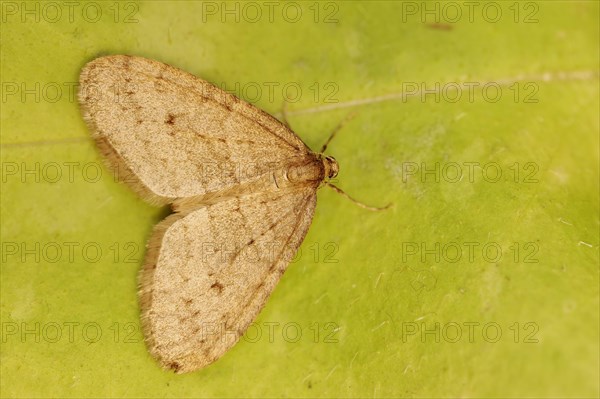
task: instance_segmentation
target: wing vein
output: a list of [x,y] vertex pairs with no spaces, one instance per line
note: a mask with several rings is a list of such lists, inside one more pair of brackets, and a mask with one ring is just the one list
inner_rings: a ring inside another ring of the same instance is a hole
[[[286,138],[276,133],[276,131],[263,123],[236,110],[228,106],[212,96],[194,90],[195,94],[205,100],[213,103],[226,110],[227,112],[239,115],[248,121],[254,123],[284,143],[296,150],[300,151],[302,149],[294,143],[289,142]],[[226,92],[212,84],[186,72],[183,72],[194,80],[200,82],[202,86],[209,85],[214,89],[221,91],[225,96],[230,98],[234,102],[239,102],[240,99],[231,94]],[[259,108],[249,103],[245,102],[245,105],[248,105],[261,114],[262,116],[279,124],[291,134],[296,135],[291,130],[287,128],[278,120]],[[183,91],[189,90],[189,87],[171,79],[167,79],[163,75],[162,79],[176,86]],[[152,79],[157,77],[149,73],[139,72],[140,74]],[[307,146],[304,144],[305,149],[309,150]]]
[[[276,269],[272,266],[278,264],[281,259],[284,252],[290,240],[294,235],[299,226],[303,219],[303,217],[298,217],[294,226],[281,250],[275,260],[271,263],[271,267],[263,276],[262,281],[264,281],[271,275],[276,272]],[[259,290],[255,290],[248,300],[244,304],[242,307],[245,310],[242,312],[238,312],[239,316],[235,318],[232,324],[234,326],[246,312],[245,311],[255,299],[259,292]],[[307,204],[311,197],[311,195],[307,195],[303,202],[301,207],[299,207],[300,213],[304,212]],[[283,216],[279,221],[283,220]],[[286,215],[290,213],[288,212]],[[245,325],[244,328],[245,331]]]

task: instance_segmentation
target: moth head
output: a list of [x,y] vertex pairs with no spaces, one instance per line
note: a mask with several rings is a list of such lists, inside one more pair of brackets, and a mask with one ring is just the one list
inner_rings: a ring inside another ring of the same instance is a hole
[[330,179],[335,178],[337,175],[339,171],[339,166],[337,162],[333,157],[329,156],[325,156],[324,160],[323,158],[323,163],[325,172],[325,176]]

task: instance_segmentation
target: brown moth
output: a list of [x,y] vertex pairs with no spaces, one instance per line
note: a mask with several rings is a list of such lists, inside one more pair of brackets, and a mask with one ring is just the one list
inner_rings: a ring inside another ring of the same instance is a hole
[[170,204],[174,212],[156,226],[150,239],[139,282],[142,327],[149,351],[163,367],[183,373],[203,368],[218,359],[237,342],[263,307],[308,231],[315,210],[317,189],[338,174],[338,165],[334,158],[312,152],[287,126],[254,106],[190,74],[160,62],[138,57],[117,55],[98,58],[85,65],[81,72],[79,97],[82,113],[98,146],[112,168],[116,168],[120,177],[145,199],[156,205]]

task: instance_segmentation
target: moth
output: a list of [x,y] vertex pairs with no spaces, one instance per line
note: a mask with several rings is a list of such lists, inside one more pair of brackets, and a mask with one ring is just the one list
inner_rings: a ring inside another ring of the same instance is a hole
[[150,353],[165,368],[183,373],[201,369],[217,360],[238,341],[263,307],[307,233],[315,210],[317,189],[326,184],[345,195],[328,181],[338,175],[339,165],[333,157],[312,152],[288,126],[263,111],[201,79],[166,64],[140,57],[113,55],[95,59],[84,66],[80,75],[79,100],[82,114],[101,152],[118,176],[149,202],[156,205],[170,205],[174,212],[155,227],[148,243],[144,264],[139,275],[139,296],[142,330]]

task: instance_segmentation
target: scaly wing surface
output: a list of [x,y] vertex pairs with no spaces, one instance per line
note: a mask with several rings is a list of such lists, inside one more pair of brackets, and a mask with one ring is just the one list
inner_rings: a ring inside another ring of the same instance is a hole
[[194,197],[231,188],[254,180],[275,168],[282,168],[291,161],[314,157],[309,148],[286,126],[268,114],[207,82],[183,71],[159,62],[139,57],[117,55],[98,58],[85,65],[80,76],[79,99],[84,116],[99,146],[121,179],[128,183],[148,201],[158,204],[166,204],[178,198]]
[[185,213],[173,214],[156,227],[151,239],[145,265],[141,275],[140,299],[142,310],[142,325],[150,352],[165,367],[180,373],[199,369],[215,361],[237,342],[262,308],[308,231],[316,204],[316,185],[307,187],[253,194],[229,199]]

